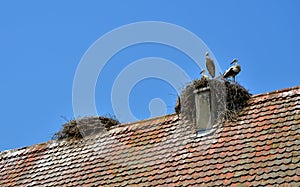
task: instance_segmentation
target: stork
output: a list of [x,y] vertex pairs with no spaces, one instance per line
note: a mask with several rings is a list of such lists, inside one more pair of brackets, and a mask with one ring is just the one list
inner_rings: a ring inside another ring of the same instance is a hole
[[181,103],[179,94],[177,100],[174,110],[175,108],[175,112],[178,116],[178,118],[181,111]]
[[213,59],[209,57],[209,52],[206,52],[206,66],[208,71],[212,78],[216,77],[215,76],[215,65]]
[[209,76],[205,75],[205,70],[203,68],[200,73],[202,77],[200,78],[203,79],[208,79],[208,77]]
[[223,75],[224,78],[227,78],[232,77],[234,82],[235,82],[235,78],[237,74],[241,71],[241,67],[238,63],[238,61],[236,58],[229,64],[235,64],[228,69],[226,71]]

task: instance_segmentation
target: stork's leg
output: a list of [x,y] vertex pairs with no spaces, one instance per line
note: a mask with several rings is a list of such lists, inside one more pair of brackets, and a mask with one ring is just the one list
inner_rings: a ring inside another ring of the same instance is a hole
[[236,82],[235,77],[234,75],[233,78],[233,82]]

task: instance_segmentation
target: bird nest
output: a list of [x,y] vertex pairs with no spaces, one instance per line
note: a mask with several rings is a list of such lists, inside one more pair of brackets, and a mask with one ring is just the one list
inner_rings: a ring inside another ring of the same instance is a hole
[[[79,140],[83,139],[84,136],[86,136],[86,132],[90,131],[89,134],[90,135],[100,132],[94,129],[97,129],[97,127],[93,127],[94,124],[92,122],[94,119],[94,117],[88,117],[84,118],[88,123],[90,119],[91,121],[91,125],[87,127],[88,129],[83,129],[81,122],[81,119],[77,120],[76,119],[68,121],[68,122],[63,125],[61,130],[60,131],[55,133],[52,138],[54,140],[60,140],[58,141],[66,140],[68,141]],[[117,119],[109,117],[103,116],[101,116],[97,119],[99,119],[102,126],[104,128],[108,131],[111,127],[119,125],[120,123]],[[86,124],[85,127],[86,128]]]
[[60,140],[58,141],[65,140],[79,140],[83,138],[82,134],[80,132],[79,128],[78,128],[76,120],[70,120],[69,122],[65,123],[62,127],[62,129],[58,132],[56,132],[52,138],[54,140]]
[[111,127],[119,125],[120,123],[117,119],[109,117],[101,116],[99,118],[102,124],[104,125],[107,130],[109,130]]
[[205,88],[209,86],[208,79],[204,78],[200,78],[202,79],[195,80],[191,83],[194,85],[194,89],[198,89]]
[[253,95],[249,93],[249,91],[239,84],[237,83],[230,83],[229,81],[225,81],[226,91],[227,91],[226,98],[227,98],[226,103],[225,120],[232,120],[236,119],[238,114],[242,109],[248,105],[248,101],[251,97]]
[[218,111],[217,118],[218,121],[232,121],[237,118],[238,114],[243,108],[247,106],[248,101],[251,97],[251,94],[244,87],[239,84],[235,82],[229,82],[228,80],[220,79],[209,79],[204,78],[195,80],[186,86],[184,90],[181,95],[182,105],[182,109],[181,113],[184,119],[191,122],[195,124],[196,115],[195,96],[194,90],[197,90],[209,87],[211,92],[214,96],[215,101],[214,102],[218,104],[214,109]]

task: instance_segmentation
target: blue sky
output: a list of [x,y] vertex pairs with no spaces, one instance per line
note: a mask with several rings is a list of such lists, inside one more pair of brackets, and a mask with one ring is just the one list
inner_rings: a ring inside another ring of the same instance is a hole
[[[235,0],[219,0],[163,1],[159,0],[143,1],[62,1],[55,0],[49,1],[30,0],[26,1],[4,0],[0,2],[0,55],[1,59],[0,78],[1,85],[0,100],[1,121],[0,130],[0,151],[26,146],[50,140],[53,134],[60,129],[65,120],[61,116],[73,120],[72,101],[72,85],[76,69],[82,57],[89,47],[99,38],[113,29],[128,24],[141,21],[162,21],[178,25],[187,29],[195,34],[205,42],[217,59],[223,71],[229,67],[229,62],[237,56],[242,67],[242,71],[237,78],[238,82],[255,94],[300,85],[299,74],[300,64],[299,60],[300,54],[300,26],[299,22],[300,14],[300,1],[294,0],[249,0],[245,1]],[[120,71],[134,60],[151,56],[166,58],[182,67],[191,77],[195,78],[199,77],[199,69],[195,68],[190,59],[179,51],[166,46],[153,44],[142,44],[127,48],[114,56],[101,73],[98,80],[95,95],[96,104],[99,114],[113,114],[110,101],[111,85]],[[135,86],[131,93],[130,102],[133,112],[139,119],[149,118],[148,102],[153,98],[161,98],[167,104],[167,113],[172,113],[176,98],[176,92],[169,84],[157,79],[146,79]]]

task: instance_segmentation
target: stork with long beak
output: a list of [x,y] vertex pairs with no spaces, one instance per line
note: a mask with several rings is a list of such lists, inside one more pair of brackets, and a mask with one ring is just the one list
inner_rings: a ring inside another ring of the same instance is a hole
[[208,77],[209,76],[205,75],[205,70],[203,68],[200,73],[202,77],[200,78],[203,79],[208,79]]
[[213,79],[215,76],[215,66],[214,61],[213,59],[209,57],[209,52],[206,52],[206,65],[208,72],[211,76]]
[[231,64],[235,64],[232,66],[227,70],[226,71],[223,75],[224,78],[228,78],[232,77],[234,82],[235,82],[235,78],[237,74],[241,71],[241,67],[238,63],[238,61],[236,58],[229,64],[233,65]]

